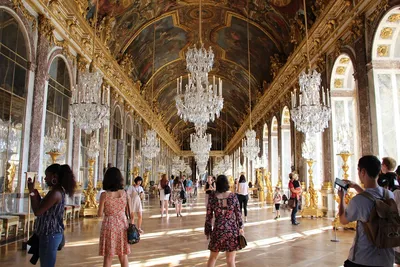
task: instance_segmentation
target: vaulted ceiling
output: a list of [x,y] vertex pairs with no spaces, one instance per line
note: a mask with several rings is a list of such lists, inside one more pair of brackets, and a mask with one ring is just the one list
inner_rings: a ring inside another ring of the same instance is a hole
[[[114,24],[109,42],[111,51],[118,60],[128,54],[133,58],[133,69],[131,76],[134,81],[140,81],[142,85],[141,93],[151,106],[154,102],[154,109],[161,117],[166,127],[182,144],[182,149],[189,149],[189,135],[194,132],[193,124],[183,122],[177,115],[175,104],[176,88],[176,78],[183,76],[186,85],[187,77],[185,54],[188,48],[199,41],[199,0],[99,0],[99,16],[112,16]],[[214,67],[211,74],[223,80],[224,107],[218,120],[208,124],[207,132],[213,135],[213,149],[222,149],[240,126],[249,111],[247,44],[246,8],[247,0],[202,0],[202,40],[207,48],[211,46],[215,55]],[[250,0],[250,25],[251,91],[252,107],[254,105],[272,80],[270,68],[270,57],[276,54],[284,62],[294,48],[291,42],[291,27],[299,14],[303,14],[302,0]],[[93,7],[88,14],[88,20],[93,14]],[[155,51],[153,51],[154,34],[155,36]]]

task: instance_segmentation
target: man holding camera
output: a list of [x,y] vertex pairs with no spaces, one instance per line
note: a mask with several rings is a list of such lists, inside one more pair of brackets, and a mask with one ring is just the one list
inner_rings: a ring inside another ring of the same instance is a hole
[[[344,267],[363,266],[388,266],[392,267],[394,263],[394,248],[384,248],[380,249],[370,242],[362,224],[368,221],[371,211],[374,207],[374,203],[371,199],[359,194],[355,196],[345,208],[344,197],[346,193],[346,188],[338,188],[338,194],[340,199],[339,208],[339,218],[341,223],[345,225],[353,221],[358,221],[357,226],[356,233],[348,258],[344,263]],[[381,164],[378,158],[369,154],[359,159],[358,166],[358,175],[365,188],[365,191],[371,195],[377,199],[383,199],[385,192],[383,188],[378,185],[378,176],[381,170]],[[359,193],[365,192],[359,185],[358,185],[350,181],[343,181],[346,182],[349,188],[353,188]],[[388,198],[394,198],[393,193],[387,190]]]

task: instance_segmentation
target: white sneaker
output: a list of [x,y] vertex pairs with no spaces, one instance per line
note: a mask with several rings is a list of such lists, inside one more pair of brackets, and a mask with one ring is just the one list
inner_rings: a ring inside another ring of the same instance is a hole
[[245,222],[247,222],[247,216],[245,216]]

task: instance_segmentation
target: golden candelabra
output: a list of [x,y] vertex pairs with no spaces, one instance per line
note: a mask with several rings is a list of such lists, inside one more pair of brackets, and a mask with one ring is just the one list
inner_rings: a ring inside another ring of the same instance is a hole
[[95,159],[91,158],[87,160],[89,165],[88,172],[88,186],[86,190],[84,190],[85,199],[85,203],[83,208],[81,210],[81,215],[86,216],[97,216],[98,202],[97,204],[96,197],[97,191],[94,187],[94,167]]
[[309,183],[308,192],[303,193],[303,194],[305,198],[305,208],[302,209],[302,214],[301,212],[302,217],[306,216],[317,217],[321,217],[325,214],[324,213],[321,209],[318,208],[318,192],[315,190],[313,180],[313,172],[312,168],[315,161],[311,159],[307,159],[308,170],[309,178]]
[[132,174],[133,174],[133,178],[137,178],[135,177],[139,176],[139,167],[135,166],[133,169]]
[[8,163],[10,164],[9,168],[7,170],[8,175],[7,179],[3,180],[6,182],[5,191],[7,193],[12,193],[13,191],[13,185],[16,173],[16,165],[12,162]]
[[[341,157],[343,162],[342,169],[344,173],[343,174],[343,179],[348,181],[349,175],[348,173],[349,167],[347,163],[349,157],[353,155],[349,152],[342,152],[338,154],[337,155]],[[356,229],[357,223],[355,222],[351,222],[345,225],[341,224],[340,221],[338,214],[337,214],[332,224],[334,228],[338,229],[337,228],[341,227],[345,229]],[[347,206],[351,199],[355,196],[354,192],[347,191],[344,200]],[[340,200],[338,195],[335,196],[335,201],[340,204]]]
[[55,164],[57,162],[57,158],[61,155],[62,155],[62,153],[58,151],[52,151],[45,153],[48,154],[51,158],[52,160],[52,164]]
[[268,204],[273,204],[273,190],[271,180],[271,173],[266,170],[264,172],[264,180],[267,193],[266,202]]
[[256,168],[256,185],[255,185],[258,190],[258,197],[259,201],[261,204],[261,206],[264,206],[265,198],[264,187],[263,174],[263,170],[262,168],[258,168],[257,170]]

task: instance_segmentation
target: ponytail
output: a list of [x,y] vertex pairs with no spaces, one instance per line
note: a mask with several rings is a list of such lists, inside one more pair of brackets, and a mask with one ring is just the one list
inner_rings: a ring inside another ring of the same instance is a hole
[[58,178],[58,185],[62,186],[67,194],[71,197],[73,196],[75,191],[76,185],[76,181],[72,170],[68,164],[61,165],[59,164],[51,164],[46,170],[46,172],[57,174]]

